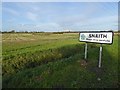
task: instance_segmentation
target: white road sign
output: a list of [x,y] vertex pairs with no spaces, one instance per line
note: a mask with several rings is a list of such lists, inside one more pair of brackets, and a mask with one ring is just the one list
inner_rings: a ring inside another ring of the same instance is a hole
[[111,31],[107,32],[81,32],[80,35],[79,40],[83,42],[88,42],[99,43],[103,44],[101,43],[106,44],[112,44],[113,42],[113,32]]

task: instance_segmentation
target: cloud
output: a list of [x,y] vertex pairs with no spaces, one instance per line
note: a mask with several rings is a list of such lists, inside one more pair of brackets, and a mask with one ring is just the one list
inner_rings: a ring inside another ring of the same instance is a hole
[[118,21],[118,16],[117,15],[113,15],[113,16],[99,17],[91,19],[89,19],[88,23],[93,24],[102,24],[113,23],[117,23]]
[[[36,24],[36,25],[37,26],[32,28],[30,25],[30,28],[24,26],[24,29],[29,30],[37,30],[48,31],[68,29],[75,30],[86,29],[109,28],[107,27],[111,28],[113,27],[109,27],[113,24],[115,28],[115,22],[116,24],[118,20],[117,17],[118,17],[116,13],[117,10],[110,9],[111,5],[107,5],[110,3],[101,4],[103,3],[79,3],[81,4],[77,3],[41,3],[35,2],[29,3],[23,2],[25,3],[13,3],[13,4],[15,8],[6,5],[4,8],[5,11],[10,13],[12,14],[10,18],[11,20],[11,17],[14,17],[16,20],[17,23],[25,24],[29,23]],[[18,15],[20,16],[15,18],[16,17],[12,16],[14,15]],[[8,6],[11,7],[9,8],[8,8]],[[7,16],[6,12],[5,15]],[[14,8],[12,9],[10,9],[10,8]],[[20,13],[22,15],[19,15]],[[40,25],[37,24],[39,23]]]
[[[80,25],[93,25],[102,24],[113,23],[117,23],[118,21],[118,16],[116,15],[112,15],[114,16],[107,16],[101,17],[89,18],[85,18],[85,19],[81,17],[82,18],[78,17],[80,18],[77,17],[69,19],[69,17],[67,21],[67,19],[65,19],[67,24],[68,21],[68,24],[72,25],[72,24],[75,25],[73,24]],[[62,24],[64,24],[63,22]],[[71,24],[70,23],[71,21]]]
[[36,25],[36,29],[43,31],[58,31],[62,30],[62,28],[59,24],[55,23],[40,23]]
[[[96,30],[94,29],[99,30],[97,29],[101,30],[99,29],[103,30],[107,29],[105,30],[113,29],[117,29],[117,26],[114,26],[117,24],[118,20],[117,17],[118,19],[117,15],[113,15],[115,16],[107,16],[101,17],[91,18],[87,19],[87,21],[82,22],[84,21],[79,22],[81,21],[72,23],[66,23],[68,24],[64,23],[60,24],[62,28],[63,27],[64,29],[73,30],[92,30],[92,29]],[[76,19],[75,20],[76,22]]]
[[4,11],[13,15],[19,15],[19,12],[9,8],[4,7],[2,8],[3,10]]
[[[67,13],[64,17],[64,14],[62,17],[62,15],[59,17],[57,17],[56,21],[61,24],[65,24],[66,23],[71,24],[78,23],[82,23],[89,22],[87,21],[91,18],[95,18],[93,16],[97,13],[99,13],[100,8],[100,4],[99,6],[100,3],[95,3],[91,2],[93,3],[83,3],[85,5],[83,7],[79,8],[79,10],[77,10],[78,8],[78,6],[74,7],[70,6],[72,7],[69,8],[69,11],[72,11],[72,13],[67,15]],[[75,8],[72,10],[70,8],[71,8]],[[82,3],[80,4],[82,5]],[[77,14],[74,14],[75,13]]]
[[31,12],[27,12],[26,14],[26,18],[30,19],[28,20],[36,21],[38,16],[37,14]]
[[[59,31],[63,30],[62,26],[61,28],[59,24],[55,23],[40,23],[38,24],[21,24],[15,25],[10,27],[10,25],[8,28],[4,28],[4,29],[9,30],[11,30],[11,28],[16,30],[17,31],[34,31],[32,30],[37,31],[45,31],[49,32],[54,31]],[[19,29],[18,30],[18,28],[19,28]]]

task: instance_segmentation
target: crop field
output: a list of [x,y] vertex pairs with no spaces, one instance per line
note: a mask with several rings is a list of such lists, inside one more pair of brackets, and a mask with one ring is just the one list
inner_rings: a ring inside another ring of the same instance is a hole
[[85,43],[83,42],[79,42],[79,33],[63,33],[59,34],[55,33],[6,33],[2,34],[2,84],[3,88],[118,88],[119,85],[118,78],[118,35],[114,35],[113,41],[114,40],[112,45],[103,45],[102,62],[102,67],[98,69],[99,48],[100,44],[88,43],[88,54],[87,63],[84,59],[84,49]]

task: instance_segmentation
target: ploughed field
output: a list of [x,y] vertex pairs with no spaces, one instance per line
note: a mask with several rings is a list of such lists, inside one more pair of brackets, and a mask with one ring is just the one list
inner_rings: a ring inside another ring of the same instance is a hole
[[3,88],[49,88],[47,87],[54,88],[65,88],[67,87],[72,88],[70,87],[77,88],[112,88],[116,87],[117,88],[119,84],[118,79],[118,35],[114,35],[113,41],[114,40],[112,45],[103,45],[102,62],[102,67],[100,70],[97,66],[98,64],[99,52],[99,48],[100,44],[88,43],[88,57],[87,62],[85,62],[84,57],[84,49],[85,43],[83,42],[79,42],[79,33],[27,33],[6,33],[2,35],[2,82]]

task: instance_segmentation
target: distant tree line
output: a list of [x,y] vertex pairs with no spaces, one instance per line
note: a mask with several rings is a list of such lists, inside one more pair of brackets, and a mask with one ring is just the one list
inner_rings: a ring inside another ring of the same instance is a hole
[[[4,33],[48,33],[57,34],[70,33],[74,33],[85,32],[83,31],[68,31],[56,32],[50,32],[38,31],[18,31],[13,30],[9,31],[0,31],[1,34],[1,32]],[[112,31],[115,33],[120,33],[120,30],[116,31]],[[88,32],[90,31],[85,31]]]
[[44,33],[44,31],[18,31],[13,30],[9,31],[2,31],[2,33]]

